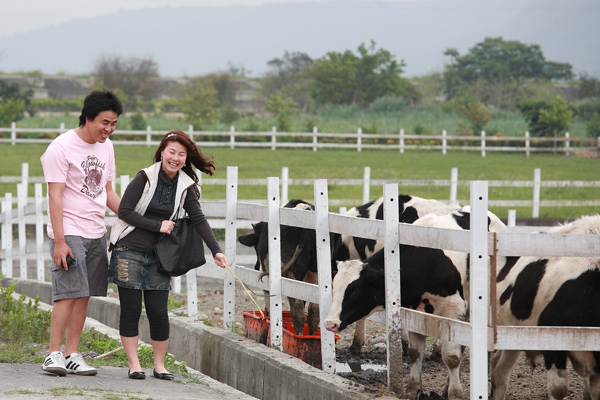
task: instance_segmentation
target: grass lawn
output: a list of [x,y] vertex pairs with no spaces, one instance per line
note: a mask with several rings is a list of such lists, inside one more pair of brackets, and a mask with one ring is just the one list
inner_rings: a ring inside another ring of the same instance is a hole
[[[598,172],[600,160],[596,158],[579,158],[548,154],[533,154],[527,159],[524,154],[489,153],[483,158],[479,152],[450,152],[443,156],[441,152],[420,150],[407,151],[403,154],[388,150],[364,150],[360,152],[345,149],[320,151],[283,149],[248,149],[206,148],[203,153],[213,155],[217,166],[214,178],[225,178],[227,166],[237,166],[239,179],[262,178],[281,175],[281,167],[288,167],[290,179],[362,179],[365,165],[371,168],[371,179],[444,179],[449,180],[452,166],[458,168],[459,181],[482,180],[533,180],[534,168],[541,168],[542,180],[581,181],[600,181]],[[29,176],[44,176],[39,159],[48,145],[42,144],[15,145],[0,144],[0,152],[3,161],[0,176],[20,176],[22,162],[29,162]],[[155,148],[142,146],[116,146],[117,174],[133,176],[141,169],[151,164]],[[541,200],[596,200],[600,198],[600,187],[588,188],[542,188]],[[532,188],[490,187],[490,200],[532,200]],[[577,207],[547,208],[540,209],[540,216],[548,217],[571,218],[600,211],[597,207]],[[362,202],[362,186],[329,186],[329,199],[350,199],[355,206]],[[402,187],[398,191],[428,198],[449,199],[449,187]],[[240,185],[238,198],[243,199],[265,199],[267,186],[247,186]],[[225,185],[206,185],[203,190],[203,199],[225,199]],[[313,199],[313,186],[289,186],[289,198]],[[8,191],[16,195],[16,184],[0,184],[0,196]],[[469,199],[469,186],[458,186],[458,199]],[[382,186],[371,186],[371,199],[382,195]],[[517,217],[531,216],[531,209],[517,209]],[[505,217],[508,211],[504,209],[491,209],[501,217]],[[211,179],[204,174],[203,180]]]

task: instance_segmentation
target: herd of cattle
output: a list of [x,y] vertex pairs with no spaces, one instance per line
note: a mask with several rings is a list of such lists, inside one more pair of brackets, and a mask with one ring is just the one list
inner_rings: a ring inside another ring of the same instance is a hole
[[[497,324],[515,326],[600,326],[600,253],[598,257],[497,257]],[[329,331],[340,332],[350,324],[357,323],[351,351],[359,352],[365,340],[365,319],[370,315],[385,308],[385,284],[383,242],[335,233],[331,237],[331,249],[333,284],[333,301],[324,325]],[[460,252],[405,245],[400,245],[401,303],[403,307],[464,321],[468,319],[469,281],[469,254]],[[563,399],[569,391],[566,368],[568,358],[577,373],[584,378],[584,399],[600,399],[600,352],[542,351],[542,355],[547,373],[548,399]],[[470,229],[470,208],[402,194],[399,198],[399,222],[430,227],[464,230]],[[315,230],[281,225],[280,232],[282,276],[316,284],[317,270]],[[409,331],[408,336],[408,353],[411,363],[405,394],[412,399],[418,399],[421,393],[421,368],[425,350],[426,337]],[[502,350],[495,353],[492,360],[492,399],[505,399],[510,374],[522,352]],[[443,341],[441,350],[443,363],[448,367],[448,385],[446,389],[448,399],[463,399],[463,390],[458,376],[463,350],[461,345]],[[255,223],[253,233],[239,237],[240,243],[254,248],[257,255],[256,269],[268,274],[268,231],[266,222]],[[552,228],[548,234],[600,234],[600,215],[583,217],[570,223]],[[348,210],[346,215],[360,218],[383,219],[383,198]],[[305,301],[288,298],[296,332],[302,332],[305,322]],[[318,305],[309,304],[308,311],[309,334],[314,334],[319,324]],[[498,217],[488,211],[488,231],[506,233],[508,229]],[[292,200],[283,207],[314,211],[314,206],[302,200]],[[531,360],[539,354],[528,352]]]

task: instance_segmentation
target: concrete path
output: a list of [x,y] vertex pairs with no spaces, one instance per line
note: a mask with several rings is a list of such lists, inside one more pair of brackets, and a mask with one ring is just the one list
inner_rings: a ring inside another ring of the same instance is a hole
[[152,370],[145,370],[148,377],[144,380],[132,380],[127,377],[127,368],[107,367],[100,367],[97,375],[92,377],[70,375],[60,377],[44,372],[39,364],[14,364],[0,363],[0,398],[10,400],[43,400],[47,399],[76,400],[96,400],[105,399],[118,400],[122,399],[153,400],[172,399],[217,400],[251,400],[255,398],[199,373],[194,373],[194,379],[189,379],[177,374],[175,381],[165,381],[157,379],[152,376]]

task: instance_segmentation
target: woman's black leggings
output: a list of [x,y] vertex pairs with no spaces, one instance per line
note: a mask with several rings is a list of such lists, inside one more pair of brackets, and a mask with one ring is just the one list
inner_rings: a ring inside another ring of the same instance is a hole
[[121,310],[120,317],[120,335],[126,337],[134,337],[139,335],[139,320],[142,309],[142,295],[143,295],[146,312],[149,322],[151,339],[157,341],[163,341],[169,338],[168,300],[169,296],[169,290],[143,290],[123,288],[119,286],[118,289],[119,293]]

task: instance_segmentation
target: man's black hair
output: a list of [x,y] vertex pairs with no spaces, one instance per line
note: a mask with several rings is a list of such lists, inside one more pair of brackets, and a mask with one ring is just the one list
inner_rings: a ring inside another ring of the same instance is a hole
[[104,111],[114,111],[119,117],[123,112],[123,107],[121,102],[115,94],[107,90],[101,91],[93,91],[85,98],[79,121],[79,126],[81,127],[85,125],[86,119],[93,120],[98,116],[98,114]]

